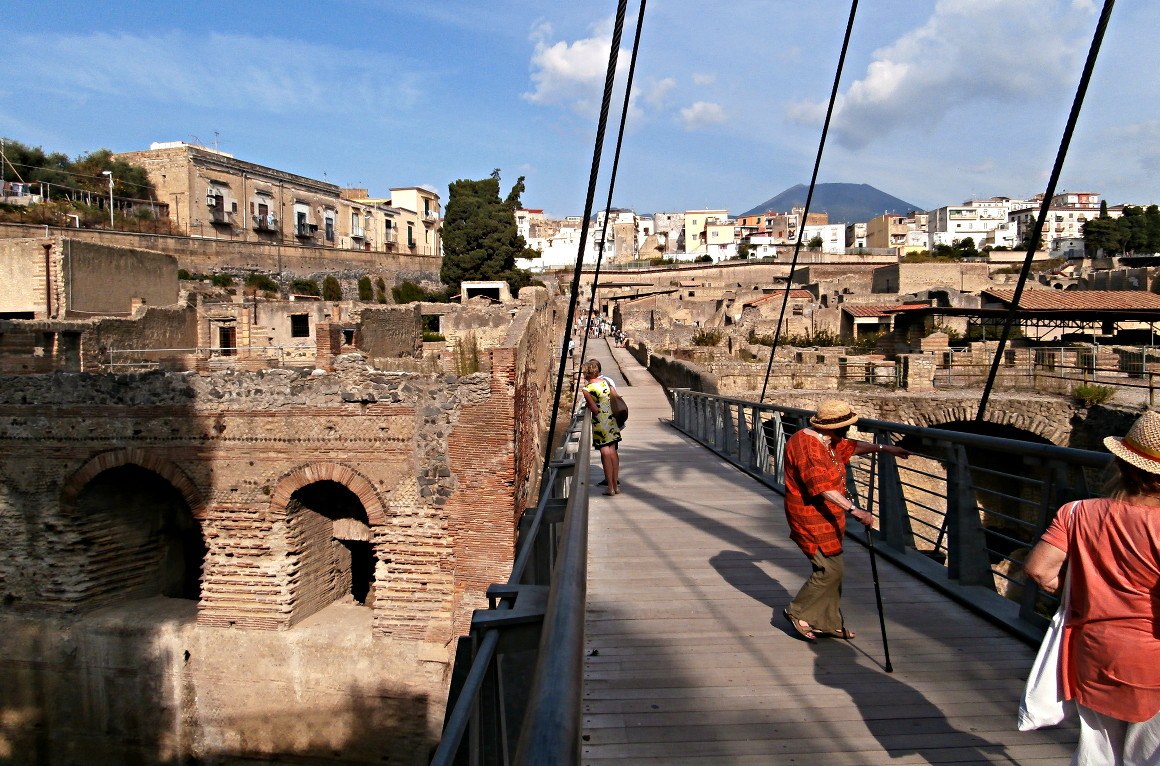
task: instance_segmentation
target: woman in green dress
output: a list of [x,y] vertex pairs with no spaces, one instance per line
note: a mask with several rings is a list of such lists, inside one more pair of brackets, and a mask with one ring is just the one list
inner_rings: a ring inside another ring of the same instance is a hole
[[607,485],[604,495],[614,495],[619,493],[619,459],[617,446],[621,439],[620,430],[612,414],[611,401],[611,387],[608,381],[601,377],[601,365],[597,360],[589,359],[581,369],[587,383],[582,390],[589,410],[592,414],[592,431],[593,447],[599,451]]

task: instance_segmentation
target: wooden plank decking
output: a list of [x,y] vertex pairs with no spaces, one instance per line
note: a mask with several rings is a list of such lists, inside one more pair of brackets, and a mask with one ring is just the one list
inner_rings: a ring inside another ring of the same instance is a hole
[[[1065,764],[1076,742],[1073,729],[1020,733],[1014,728],[1017,702],[1034,651],[881,559],[879,565],[894,673],[886,674],[867,550],[848,543],[844,602],[847,624],[860,634],[852,643],[828,638],[812,644],[795,639],[780,613],[808,574],[809,564],[788,538],[780,496],[741,473],[666,424],[671,413],[661,388],[621,350],[610,352],[602,341],[589,342],[591,351],[619,381],[632,415],[622,445],[622,494],[612,498],[593,493],[589,539],[583,762],[649,764]],[[599,459],[593,455],[594,476],[599,476]]]

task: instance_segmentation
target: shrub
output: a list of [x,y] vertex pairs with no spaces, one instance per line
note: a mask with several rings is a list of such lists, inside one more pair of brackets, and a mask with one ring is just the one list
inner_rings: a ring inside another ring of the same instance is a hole
[[358,280],[358,297],[360,301],[369,302],[373,300],[374,296],[374,289],[370,277],[365,275]]
[[404,304],[419,301],[423,301],[427,299],[428,295],[427,291],[420,286],[410,281],[404,281],[391,288],[391,294],[396,304]]
[[386,293],[386,287],[384,279],[380,276],[375,279],[375,299],[377,303],[384,304],[387,302]]
[[315,280],[298,279],[293,281],[290,286],[290,292],[300,295],[308,295],[321,297],[321,290],[318,284]]
[[713,259],[710,255],[706,254],[702,255],[695,259],[695,262],[700,263],[711,263]]
[[178,274],[179,280],[189,280],[193,279],[193,275],[188,271],[184,269],[179,269]]
[[446,340],[445,336],[439,332],[423,331],[422,334],[422,340],[425,342],[442,342]]
[[783,335],[780,341],[781,345],[801,348],[808,347],[834,347],[844,345],[839,335],[827,329],[823,329],[815,333],[806,333],[802,335],[792,334]]
[[337,278],[332,275],[329,275],[324,278],[322,288],[322,298],[327,301],[338,301],[342,299],[342,288]]
[[230,287],[235,284],[232,276],[228,274],[219,273],[221,274],[216,274],[211,277],[211,282],[214,286],[221,287]]
[[1072,391],[1072,395],[1077,405],[1086,408],[1109,401],[1113,398],[1116,393],[1114,387],[1094,384],[1079,384],[1074,387]]
[[270,277],[264,274],[257,273],[253,273],[247,276],[245,283],[246,287],[252,288],[258,291],[269,292],[277,292],[279,288],[278,284]]
[[692,340],[693,344],[699,346],[717,346],[725,336],[725,331],[720,328],[702,328],[693,333]]

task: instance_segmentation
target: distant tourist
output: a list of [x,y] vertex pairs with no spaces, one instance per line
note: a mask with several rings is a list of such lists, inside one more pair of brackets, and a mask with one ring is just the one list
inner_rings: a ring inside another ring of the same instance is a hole
[[876,444],[847,438],[847,432],[859,417],[846,402],[838,400],[822,401],[809,426],[798,431],[785,443],[785,492],[784,505],[792,539],[811,562],[812,574],[782,614],[802,638],[812,641],[820,635],[852,639],[856,632],[845,627],[840,608],[840,600],[843,575],[843,543],[847,511],[864,526],[873,524],[873,514],[859,508],[847,492],[846,467],[853,455],[882,452],[906,459],[910,453],[899,447]]
[[598,360],[590,359],[582,366],[582,373],[587,383],[582,390],[585,398],[587,407],[592,414],[592,431],[593,447],[599,451],[603,470],[607,486],[603,494],[614,495],[619,493],[619,458],[617,446],[621,439],[621,433],[613,416],[611,404],[611,396],[612,388],[608,380],[601,375],[601,366]]
[[1070,573],[1069,610],[1064,626],[1060,680],[1064,698],[1076,701],[1081,723],[1079,743],[1071,764],[1160,764],[1160,519],[1160,413],[1146,411],[1123,438],[1107,437],[1103,443],[1114,454],[1113,475],[1104,489],[1108,497],[1064,505],[1025,562],[1025,572],[1046,591],[1055,592],[1062,586],[1061,569],[1066,562]]

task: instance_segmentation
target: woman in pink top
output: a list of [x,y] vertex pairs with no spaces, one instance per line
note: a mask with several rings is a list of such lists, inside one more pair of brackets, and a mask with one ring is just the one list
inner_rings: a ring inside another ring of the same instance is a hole
[[1105,438],[1105,445],[1115,456],[1115,472],[1106,489],[1109,497],[1063,506],[1026,561],[1025,572],[1047,591],[1055,592],[1062,583],[1061,569],[1066,562],[1071,570],[1070,604],[1061,651],[1061,679],[1064,698],[1076,700],[1081,720],[1080,742],[1071,763],[1079,766],[1160,764],[1160,413],[1147,412],[1134,423],[1127,436]]

